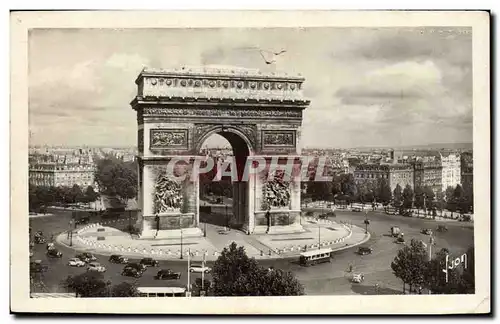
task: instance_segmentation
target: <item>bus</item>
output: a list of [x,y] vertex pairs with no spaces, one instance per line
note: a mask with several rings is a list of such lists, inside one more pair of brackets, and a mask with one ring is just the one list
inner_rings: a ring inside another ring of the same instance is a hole
[[187,295],[186,292],[186,288],[182,287],[138,287],[137,289],[139,293],[139,297],[184,297]]
[[300,265],[307,266],[325,262],[331,262],[332,255],[333,251],[332,250],[328,248],[329,249],[320,249],[301,253],[300,256],[299,261]]

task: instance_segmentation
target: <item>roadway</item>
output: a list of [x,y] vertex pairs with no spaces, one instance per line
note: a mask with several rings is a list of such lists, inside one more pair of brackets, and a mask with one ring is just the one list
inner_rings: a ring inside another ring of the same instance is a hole
[[[393,275],[390,265],[398,250],[403,246],[394,243],[394,239],[389,236],[390,226],[399,226],[404,233],[407,241],[413,238],[422,240],[427,243],[430,237],[420,233],[422,228],[431,228],[435,232],[436,245],[433,249],[433,253],[444,247],[449,249],[453,255],[465,252],[467,248],[473,245],[473,224],[453,221],[436,221],[425,219],[388,215],[378,212],[369,212],[367,216],[371,223],[368,228],[372,238],[363,245],[372,247],[374,251],[371,255],[360,256],[355,253],[356,249],[352,249],[336,252],[331,263],[322,264],[311,267],[301,267],[297,262],[297,258],[287,259],[263,260],[258,261],[264,266],[271,266],[285,270],[292,271],[305,288],[306,294],[311,295],[326,295],[371,294],[375,293],[375,284],[379,285],[378,293],[396,294],[402,292],[402,282]],[[187,285],[187,262],[175,261],[161,261],[158,269],[149,268],[141,278],[121,277],[122,265],[108,263],[108,256],[98,256],[98,261],[108,269],[104,274],[105,280],[110,280],[113,285],[124,281],[136,284],[140,286],[183,286]],[[49,271],[43,275],[42,280],[50,292],[65,292],[60,282],[68,276],[84,272],[86,268],[72,268],[67,265],[68,259],[74,257],[75,253],[70,247],[58,246],[63,255],[62,259],[49,259],[45,257],[46,244],[35,245],[32,260],[40,259],[44,263],[49,265]],[[30,218],[30,223],[33,231],[42,230],[47,238],[54,234],[67,230],[70,217],[70,212],[57,212],[54,216]],[[360,213],[345,211],[337,211],[336,221],[346,221],[364,228],[365,213]],[[157,281],[153,277],[159,269],[170,269],[182,273],[181,280],[167,280]],[[347,270],[351,264],[355,272],[361,272],[365,274],[365,282],[361,284],[351,284],[349,280]],[[439,224],[446,224],[448,231],[444,233],[436,233],[435,230]],[[191,278],[199,278],[201,274],[192,274]],[[37,286],[34,291],[42,291]]]

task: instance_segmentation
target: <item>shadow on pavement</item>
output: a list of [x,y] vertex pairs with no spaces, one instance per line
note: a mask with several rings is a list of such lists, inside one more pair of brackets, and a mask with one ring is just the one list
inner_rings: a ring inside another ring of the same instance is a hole
[[384,287],[380,287],[378,288],[374,285],[369,285],[352,284],[351,289],[354,293],[362,295],[401,295],[402,293],[401,291],[389,288]]

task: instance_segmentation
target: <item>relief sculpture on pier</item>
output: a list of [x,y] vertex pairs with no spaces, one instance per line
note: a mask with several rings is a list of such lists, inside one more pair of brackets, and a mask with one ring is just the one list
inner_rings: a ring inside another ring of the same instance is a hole
[[166,173],[160,173],[157,177],[155,185],[154,198],[154,213],[157,214],[172,212],[179,212],[183,204],[182,184],[179,183],[169,178]]

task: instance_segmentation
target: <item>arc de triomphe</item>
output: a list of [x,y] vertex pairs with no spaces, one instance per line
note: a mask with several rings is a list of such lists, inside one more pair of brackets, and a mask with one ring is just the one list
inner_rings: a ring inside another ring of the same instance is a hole
[[[136,225],[140,230],[142,239],[174,237],[181,235],[191,236],[202,235],[199,225],[199,181],[178,180],[169,173],[166,167],[171,160],[181,157],[191,164],[199,156],[203,142],[214,133],[226,138],[232,146],[237,167],[245,165],[248,157],[264,158],[268,163],[273,159],[285,163],[291,159],[299,164],[300,149],[299,142],[303,111],[310,103],[302,95],[303,77],[272,73],[265,74],[252,69],[210,67],[184,68],[173,70],[144,69],[136,79],[137,95],[130,104],[137,113],[138,131],[138,163],[139,184],[138,201],[141,211]],[[282,181],[277,177],[269,180],[264,170],[244,181],[240,181],[243,168],[238,167],[238,181],[233,182],[233,202],[232,225],[248,233],[298,232],[303,231],[300,221],[300,180]]]

